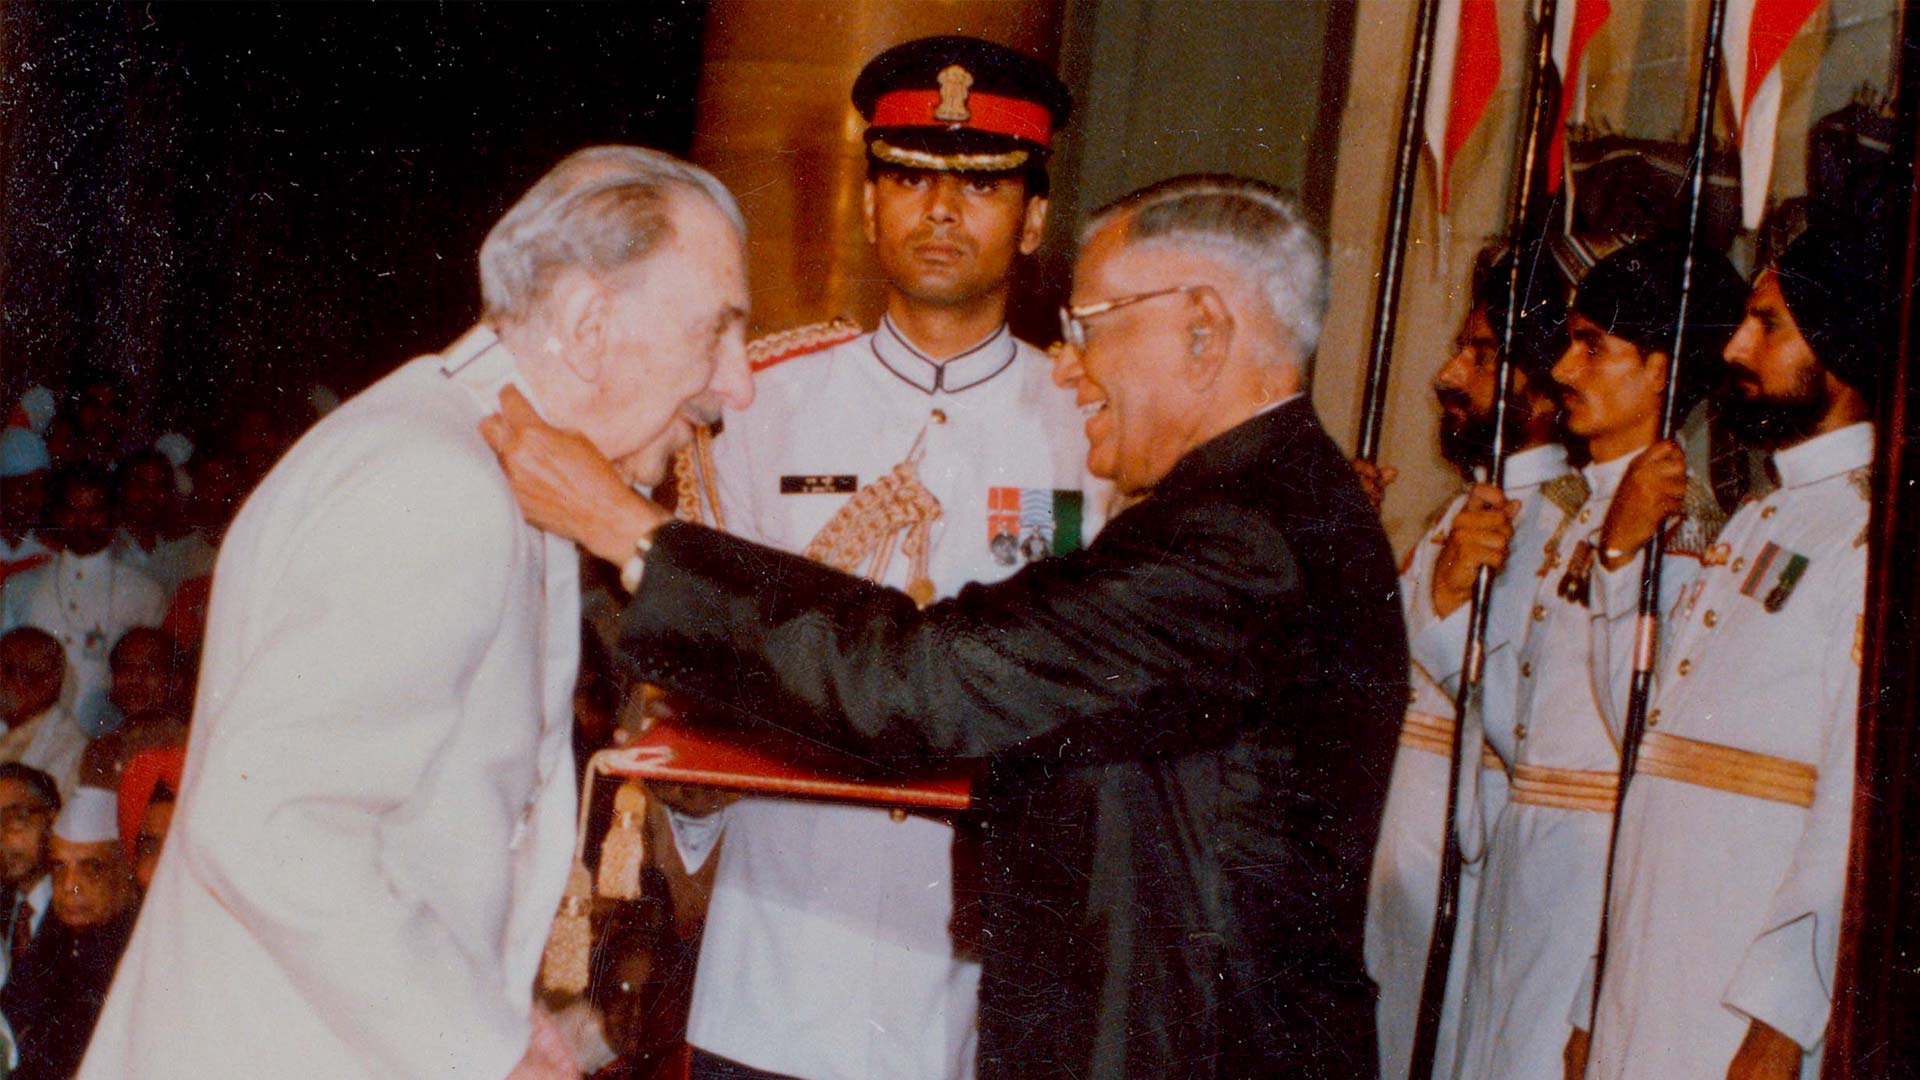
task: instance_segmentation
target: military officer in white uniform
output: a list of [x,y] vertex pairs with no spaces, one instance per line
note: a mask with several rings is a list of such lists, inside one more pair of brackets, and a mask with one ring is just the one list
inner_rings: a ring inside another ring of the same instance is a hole
[[[1458,546],[1446,547],[1469,493],[1453,498],[1408,556],[1399,580],[1412,640],[1423,643],[1410,672],[1412,698],[1401,733],[1369,885],[1366,954],[1370,976],[1381,986],[1376,1018],[1382,1076],[1391,1080],[1407,1078],[1436,905],[1457,676],[1464,654],[1466,610],[1458,601],[1462,581],[1470,589],[1476,565]],[[1492,639],[1516,638],[1539,559],[1578,494],[1557,430],[1558,409],[1547,373],[1564,340],[1564,300],[1557,282],[1539,273],[1528,279],[1514,344],[1514,390],[1509,400],[1505,499],[1517,505],[1513,518],[1493,502],[1493,489],[1476,486],[1475,514],[1496,530],[1512,529],[1511,556],[1495,584]],[[1497,355],[1504,326],[1510,261],[1491,248],[1476,263],[1470,310],[1455,341],[1455,351],[1434,378],[1440,404],[1442,453],[1465,476],[1485,477],[1491,445]],[[1452,1061],[1480,861],[1462,867],[1457,939],[1435,1059],[1444,1064]],[[1481,772],[1479,821],[1496,814],[1505,801],[1505,774],[1497,758],[1487,755]],[[1497,709],[1511,704],[1512,688],[1488,689]],[[1493,670],[1510,684],[1514,663],[1496,658]],[[1437,589],[1453,613],[1444,619],[1434,610]],[[1447,583],[1437,581],[1439,567],[1446,568]]]
[[9,577],[0,592],[0,630],[31,624],[54,634],[65,650],[70,665],[61,700],[90,738],[104,734],[118,723],[106,699],[111,680],[107,658],[122,633],[135,626],[158,626],[166,612],[167,595],[157,582],[113,552],[112,485],[106,474],[86,464],[68,466],[55,477],[52,519],[60,549],[42,564]]
[[[1567,1038],[1565,1014],[1577,993],[1597,926],[1618,763],[1591,682],[1591,583],[1596,549],[1593,541],[1629,465],[1655,441],[1679,301],[1680,248],[1643,242],[1621,249],[1597,264],[1579,285],[1569,317],[1567,345],[1551,371],[1565,401],[1566,433],[1582,443],[1590,460],[1580,471],[1587,494],[1550,538],[1513,637],[1501,643],[1517,658],[1516,698],[1509,712],[1488,711],[1487,738],[1510,766],[1509,800],[1491,829],[1472,943],[1457,1077],[1513,1080],[1554,1075]],[[1727,331],[1737,314],[1744,286],[1726,261],[1704,256],[1697,261],[1676,405],[1684,415],[1711,384]],[[1696,486],[1687,502],[1688,517],[1671,548],[1677,559],[1700,552],[1721,518],[1709,492]]]
[[[1610,915],[1610,940],[1587,1075],[1602,1080],[1666,1077],[1786,1078],[1815,1076],[1828,1013],[1849,843],[1873,431],[1868,420],[1880,355],[1875,311],[1885,294],[1864,247],[1817,228],[1803,236],[1757,279],[1726,355],[1732,370],[1726,417],[1748,444],[1769,449],[1779,488],[1742,506],[1706,554],[1702,572],[1667,612],[1644,742],[1623,810]],[[1630,648],[1642,548],[1677,486],[1670,473],[1649,489],[1651,510],[1610,529],[1604,543],[1623,554],[1597,591],[1610,632],[1596,637],[1615,652]],[[1610,687],[1609,718],[1619,732],[1627,696],[1620,661],[1599,657],[1596,671]],[[1570,1058],[1588,1050],[1577,1033]]]
[[[790,333],[756,352],[756,403],[728,416],[712,450],[723,526],[747,538],[829,559],[874,522],[856,522],[855,495],[909,469],[913,480],[878,551],[840,564],[926,599],[951,595],[970,582],[1004,579],[1033,559],[1078,548],[1099,524],[1102,498],[1086,478],[1083,421],[1070,398],[1051,385],[1048,358],[1012,335],[1003,321],[1015,258],[1037,248],[1046,213],[1045,149],[1068,107],[1065,87],[1039,63],[986,41],[949,37],[911,41],[875,57],[855,84],[854,101],[870,124],[865,228],[888,282],[886,314],[875,332],[862,334],[850,324]],[[697,866],[725,833],[696,979],[689,1030],[695,1077],[791,1076],[814,1080],[946,1080],[972,1076],[978,966],[954,940],[954,828],[941,819],[868,808],[750,797],[705,818],[673,814],[676,840],[687,864]]]

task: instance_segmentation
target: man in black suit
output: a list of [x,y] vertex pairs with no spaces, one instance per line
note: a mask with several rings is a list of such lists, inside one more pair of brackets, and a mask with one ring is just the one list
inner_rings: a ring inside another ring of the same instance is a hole
[[1085,234],[1055,373],[1086,411],[1090,468],[1131,501],[1087,548],[920,610],[904,595],[701,528],[677,523],[627,489],[582,439],[544,427],[510,391],[486,427],[531,520],[620,565],[635,596],[623,618],[623,658],[640,677],[893,763],[989,758],[1022,779],[988,794],[980,1065],[982,1077],[1358,1077],[1374,1073],[1373,992],[1360,960],[1366,878],[1406,689],[1406,652],[1389,546],[1349,464],[1321,428],[1303,392],[1303,361],[1315,346],[1325,299],[1321,248],[1283,196],[1257,181],[1195,175],[1151,186],[1097,213]]

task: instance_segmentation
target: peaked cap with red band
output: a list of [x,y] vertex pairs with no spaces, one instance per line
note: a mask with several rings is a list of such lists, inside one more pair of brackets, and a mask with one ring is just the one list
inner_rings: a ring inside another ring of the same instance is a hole
[[1065,85],[1043,63],[1007,47],[976,38],[949,35],[918,39],[887,49],[867,64],[854,84],[851,100],[869,125],[865,136],[870,157],[883,164],[947,171],[987,173],[1019,171],[1045,162],[1055,133],[1067,118],[1072,98]]

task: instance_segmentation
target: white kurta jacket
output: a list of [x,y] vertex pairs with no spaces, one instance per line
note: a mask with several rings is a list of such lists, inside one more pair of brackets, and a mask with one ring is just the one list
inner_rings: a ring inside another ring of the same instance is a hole
[[162,861],[81,1071],[90,1080],[231,1077],[501,1078],[527,1049],[532,982],[566,876],[575,811],[569,743],[578,643],[578,560],[572,545],[526,526],[476,426],[514,371],[514,359],[482,328],[439,357],[417,358],[330,416],[300,440],[247,503],[222,546],[182,794]]
[[[1599,532],[1634,454],[1582,469],[1589,495],[1572,516],[1552,567],[1538,577],[1524,634],[1517,642],[1519,663],[1518,702],[1502,723],[1489,722],[1487,734],[1513,772],[1513,796],[1493,824],[1475,927],[1457,1080],[1515,1080],[1556,1074],[1569,1033],[1568,1019],[1598,930],[1611,815],[1610,795],[1618,773],[1618,751],[1606,725],[1592,679],[1592,594]],[[1694,524],[1685,551],[1673,547],[1662,582],[1672,590],[1691,580],[1697,565],[1698,537],[1718,522]],[[1567,799],[1573,775],[1597,786],[1589,800]]]

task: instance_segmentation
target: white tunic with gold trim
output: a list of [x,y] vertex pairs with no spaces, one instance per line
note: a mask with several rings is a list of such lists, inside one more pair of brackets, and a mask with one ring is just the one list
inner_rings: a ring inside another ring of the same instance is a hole
[[[1577,996],[1598,927],[1619,756],[1592,682],[1592,593],[1596,586],[1598,534],[1635,453],[1582,468],[1589,494],[1571,517],[1551,564],[1537,580],[1518,646],[1518,702],[1504,723],[1488,723],[1488,736],[1510,766],[1510,797],[1492,829],[1471,953],[1458,1078],[1515,1080],[1556,1074],[1568,1035],[1567,1014]],[[1672,593],[1692,580],[1703,533],[1717,527],[1718,512],[1699,506],[1703,490],[1689,504],[1702,519],[1679,531],[1663,583]]]
[[[1873,451],[1872,426],[1862,423],[1817,437],[1774,455],[1780,489],[1742,507],[1709,550],[1697,584],[1685,591],[1667,617],[1646,741],[1624,807],[1612,904],[1610,947],[1588,1076],[1600,1080],[1721,1076],[1753,1019],[1762,1021],[1808,1049],[1801,1076],[1814,1077],[1828,1014],[1849,846],[1868,514],[1867,474]],[[1630,564],[1604,592],[1615,633],[1596,637],[1614,651],[1630,644],[1637,564]],[[1615,701],[1625,702],[1625,683],[1614,682]]]
[[[698,1048],[760,1069],[817,1080],[930,1080],[972,1076],[978,964],[955,954],[949,929],[953,908],[953,829],[918,814],[896,821],[883,809],[748,798],[709,818],[673,817],[676,842],[688,866],[698,866],[725,832],[693,997],[688,1040]],[[1083,423],[1071,395],[1052,385],[1047,357],[1002,329],[943,364],[928,360],[885,319],[877,332],[782,360],[757,372],[755,405],[728,417],[712,447],[727,530],[785,550],[802,551],[850,497],[919,450],[918,480],[941,504],[927,563],[938,597],[951,595],[968,582],[1003,579],[1034,558],[1080,546],[1100,521],[1104,497],[1086,477]],[[899,589],[908,585],[909,558],[896,550],[882,580]]]
[[[1380,986],[1377,1022],[1382,1077],[1396,1080],[1407,1076],[1436,903],[1455,687],[1464,652],[1467,614],[1464,608],[1443,621],[1433,614],[1431,593],[1434,568],[1454,518],[1465,501],[1456,497],[1411,553],[1400,580],[1414,662],[1410,674],[1412,699],[1396,756],[1369,886],[1366,952],[1369,973]],[[1507,465],[1505,493],[1522,503],[1507,571],[1496,579],[1489,634],[1490,660],[1483,711],[1499,715],[1512,709],[1515,641],[1521,633],[1537,572],[1569,509],[1549,495],[1544,486],[1572,478],[1562,446],[1551,444],[1515,453]],[[1480,874],[1479,860],[1463,867],[1456,941],[1436,1057],[1444,1074],[1453,1058]],[[1506,800],[1506,778],[1496,762],[1481,770],[1480,805],[1484,821],[1496,816]]]

